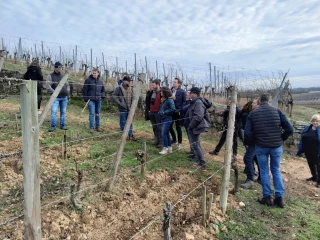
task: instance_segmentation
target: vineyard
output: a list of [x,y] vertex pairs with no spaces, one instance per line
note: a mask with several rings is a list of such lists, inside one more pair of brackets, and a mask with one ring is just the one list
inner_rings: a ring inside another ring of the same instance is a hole
[[[193,168],[193,163],[188,156],[189,146],[187,137],[184,133],[182,149],[174,146],[172,154],[158,155],[159,150],[151,144],[153,136],[151,123],[144,120],[142,110],[138,108],[133,120],[134,133],[138,141],[126,141],[114,187],[109,192],[107,187],[113,168],[114,159],[119,149],[122,134],[119,128],[119,115],[110,99],[106,99],[102,106],[101,119],[101,128],[104,132],[89,133],[88,120],[88,112],[81,112],[85,104],[77,93],[69,102],[67,110],[67,122],[68,130],[59,130],[49,133],[50,119],[46,116],[44,123],[39,129],[40,184],[41,218],[42,239],[164,239],[168,234],[174,239],[314,239],[320,238],[319,201],[320,190],[304,180],[310,174],[305,160],[294,157],[295,146],[288,147],[282,161],[282,171],[286,188],[286,208],[282,209],[268,208],[257,203],[256,199],[260,196],[261,187],[257,182],[253,190],[240,189],[238,193],[228,195],[228,209],[225,215],[221,208],[221,197],[223,173],[228,166],[224,161],[224,150],[217,157],[208,154],[218,142],[221,132],[217,127],[202,135],[201,141],[208,166],[208,172],[200,172],[198,168]],[[24,202],[22,150],[22,138],[20,88],[21,83],[7,83],[2,85],[3,92],[0,99],[0,239],[24,239]],[[15,63],[15,59],[7,59],[4,65],[7,70],[23,73],[25,65]],[[239,144],[238,165],[242,173],[244,145]],[[70,73],[70,80],[76,80],[80,87],[82,83],[78,72]],[[299,113],[309,119],[316,110],[308,107],[308,112]],[[214,100],[215,112],[225,108]],[[43,105],[44,107],[51,97],[45,94]],[[233,173],[228,188],[234,188]],[[111,75],[108,87],[112,88],[114,83]],[[240,181],[245,181],[245,175],[240,173]],[[15,90],[7,92],[8,87]],[[43,73],[50,73],[50,68]],[[293,109],[293,116],[298,114]],[[171,222],[170,232],[167,231]]]

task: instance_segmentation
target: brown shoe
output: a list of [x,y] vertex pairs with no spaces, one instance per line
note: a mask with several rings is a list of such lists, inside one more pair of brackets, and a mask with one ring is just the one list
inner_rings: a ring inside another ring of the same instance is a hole
[[133,141],[137,141],[137,140],[134,136],[130,136],[129,139],[129,140]]
[[200,169],[200,171],[204,172],[207,171],[207,167],[205,166],[201,166]]
[[99,128],[94,129],[98,132],[103,132],[103,130]]

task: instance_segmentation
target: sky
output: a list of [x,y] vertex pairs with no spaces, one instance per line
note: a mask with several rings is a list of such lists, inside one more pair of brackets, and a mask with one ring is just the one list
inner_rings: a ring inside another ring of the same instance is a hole
[[[243,71],[248,72],[255,78],[265,78],[278,77],[279,70],[284,73],[289,70],[289,78],[293,87],[320,87],[320,0],[297,1],[273,0],[246,0],[222,1],[206,0],[201,1],[179,0],[144,0],[128,1],[70,0],[66,1],[44,0],[25,1],[21,0],[0,0],[1,13],[0,18],[0,36],[8,41],[21,37],[30,43],[36,40],[66,46],[78,45],[80,49],[103,49],[108,57],[138,54],[143,59],[145,55],[153,62],[177,61],[191,72],[207,71],[204,75],[208,76],[208,63],[218,67],[221,72]],[[246,76],[248,86],[252,83]]]

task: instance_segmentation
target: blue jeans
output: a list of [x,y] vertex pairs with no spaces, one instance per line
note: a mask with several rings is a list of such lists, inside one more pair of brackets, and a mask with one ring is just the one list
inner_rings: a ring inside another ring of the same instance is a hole
[[[92,129],[96,128],[96,129],[100,127],[100,117],[101,103],[101,99],[97,100],[90,100],[89,104],[88,102],[89,114],[89,119],[90,129]],[[95,126],[94,124],[95,122]]]
[[172,120],[172,116],[167,117],[167,116],[163,118],[162,119],[162,130],[161,134],[163,143],[163,147],[167,148],[172,146],[169,132],[170,125],[171,127]]
[[[126,122],[128,117],[129,112],[127,111],[123,112],[120,112],[120,128],[121,132],[123,132],[125,127]],[[129,137],[133,136],[133,127],[131,123],[130,128],[128,134]]]
[[264,148],[257,146],[256,147],[256,154],[258,159],[258,163],[260,168],[260,173],[263,195],[263,197],[270,197],[272,194],[270,184],[269,169],[268,158],[270,155],[270,167],[273,178],[273,181],[275,193],[275,197],[284,197],[284,186],[281,173],[280,170],[280,162],[283,151],[282,146],[281,146],[277,148]]
[[247,170],[247,180],[249,180],[254,181],[254,177],[255,173],[253,162],[254,164],[254,158],[256,153],[255,150],[255,145],[249,145],[246,147],[246,151],[244,156],[244,160],[245,166]]
[[60,107],[60,128],[64,127],[65,126],[66,116],[66,110],[68,102],[68,97],[63,97],[65,98],[56,98],[51,108],[51,127],[57,128],[56,127],[56,116],[58,109],[59,105]]
[[188,129],[189,134],[189,138],[190,144],[192,151],[195,156],[195,160],[199,163],[200,166],[205,167],[206,165],[206,163],[204,159],[204,153],[200,143],[200,134],[194,134],[192,130]]

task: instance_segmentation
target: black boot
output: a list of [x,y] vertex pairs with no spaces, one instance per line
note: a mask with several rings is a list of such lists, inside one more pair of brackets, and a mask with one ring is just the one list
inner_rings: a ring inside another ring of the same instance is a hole
[[280,208],[284,208],[284,202],[282,197],[278,197],[274,199],[274,205],[280,207]]
[[273,204],[271,200],[271,196],[264,198],[259,198],[258,201],[260,204],[269,206],[273,206]]

